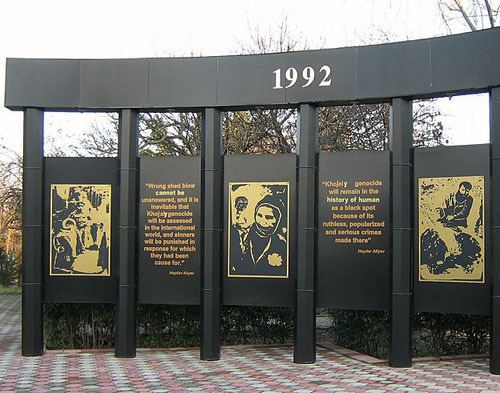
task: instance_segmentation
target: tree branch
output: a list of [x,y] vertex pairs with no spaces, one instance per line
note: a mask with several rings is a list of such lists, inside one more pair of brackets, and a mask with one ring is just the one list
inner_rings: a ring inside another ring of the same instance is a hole
[[460,0],[454,0],[454,1],[467,24],[472,31],[476,31],[477,29],[473,22],[471,20],[469,16],[463,7]]
[[495,21],[492,10],[489,0],[484,0],[485,2],[486,7],[490,24],[490,27],[495,27]]

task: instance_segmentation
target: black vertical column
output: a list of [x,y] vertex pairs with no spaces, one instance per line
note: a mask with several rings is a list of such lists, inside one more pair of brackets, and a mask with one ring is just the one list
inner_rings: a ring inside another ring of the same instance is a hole
[[491,158],[491,242],[492,265],[493,275],[492,285],[491,316],[490,353],[490,372],[494,374],[500,374],[500,273],[500,88],[493,88],[490,93],[490,128]]
[[308,104],[301,104],[299,115],[298,152],[297,166],[298,186],[297,194],[298,204],[298,233],[297,256],[297,282],[296,305],[295,337],[294,344],[294,363],[313,363],[316,359],[315,285],[315,270],[317,221],[316,223],[317,208],[316,204],[317,176],[318,133],[317,128],[317,108]]
[[137,186],[137,164],[138,144],[137,139],[138,117],[137,112],[130,110],[122,110],[120,114],[119,149],[120,166],[119,171],[120,182],[119,243],[119,254],[118,258],[120,266],[119,273],[119,292],[117,310],[117,330],[115,356],[124,358],[136,356],[136,258],[137,252],[136,248],[137,230],[137,197],[138,193]]
[[221,299],[220,288],[220,275],[222,259],[222,202],[223,198],[222,187],[222,141],[221,114],[219,110],[208,108],[203,110],[202,119],[202,152],[201,167],[202,235],[201,317],[201,340],[200,359],[205,360],[220,360],[220,303]]
[[412,225],[412,159],[411,155],[413,126],[412,117],[412,102],[404,99],[397,98],[392,101],[391,109],[390,138],[391,161],[392,199],[392,295],[389,365],[395,367],[411,367],[412,359],[411,353],[412,341],[411,323],[412,309],[411,269],[412,265],[412,236],[413,232]]
[[42,306],[42,269],[43,257],[42,252],[43,224],[42,218],[43,203],[43,110],[28,108],[24,110],[23,183],[23,225],[22,268],[22,356],[35,356],[42,355],[44,350],[43,335]]

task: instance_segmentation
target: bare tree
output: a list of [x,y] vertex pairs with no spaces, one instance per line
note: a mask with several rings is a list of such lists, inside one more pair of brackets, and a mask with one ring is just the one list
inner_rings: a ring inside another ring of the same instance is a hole
[[10,285],[14,280],[19,279],[21,259],[22,235],[21,224],[22,226],[22,157],[14,151],[3,146],[0,146],[0,150],[3,158],[0,162],[0,283],[3,285]]
[[[78,139],[78,144],[70,144],[70,149],[73,154],[77,156],[106,157],[110,157],[117,156],[118,152],[118,131],[119,119],[117,115],[110,113],[109,118],[110,121],[108,126],[99,125],[96,123],[92,124],[90,131],[83,132],[82,137]],[[60,156],[61,151],[52,151],[50,155],[53,156]]]
[[227,112],[224,116],[223,136],[224,148],[226,154],[257,154],[266,153],[270,154],[279,153],[291,153],[296,151],[296,124],[297,120],[296,111],[291,109],[282,109],[272,110],[256,109],[256,110],[233,112]]
[[[319,108],[319,143],[321,151],[379,150],[388,150],[389,136],[390,110],[389,104],[373,104],[330,107]],[[441,145],[447,143],[443,133],[443,126],[440,120],[440,112],[432,101],[415,101],[413,115],[413,136],[414,146],[419,147]]]
[[263,54],[289,52],[297,50],[304,50],[308,49],[307,41],[300,38],[302,34],[296,34],[290,31],[290,27],[288,22],[288,18],[284,16],[279,23],[268,28],[264,33],[261,28],[249,26],[250,40],[244,43],[240,43],[240,54]]
[[500,9],[500,1],[496,0],[439,0],[438,4],[441,16],[447,28],[450,33],[464,29],[472,31],[495,27]]
[[154,156],[175,155],[173,156],[195,155],[199,154],[201,146],[201,113],[185,112],[187,113],[142,113],[140,119],[140,137],[139,148],[141,155],[150,156]]
[[357,104],[350,106],[326,107],[320,109],[319,114],[319,143],[321,151],[375,150],[383,150],[387,148],[387,132],[389,128],[389,106],[384,104],[358,105]]
[[[139,114],[139,155],[150,156],[174,155],[175,156],[199,154],[200,147],[201,115],[197,113],[146,112]],[[118,155],[118,140],[119,118],[115,113],[109,113],[110,122],[107,128],[96,124],[92,125],[91,130],[83,133],[77,144],[71,144],[70,151],[77,156],[111,157]],[[52,151],[51,156],[60,155],[58,151]]]

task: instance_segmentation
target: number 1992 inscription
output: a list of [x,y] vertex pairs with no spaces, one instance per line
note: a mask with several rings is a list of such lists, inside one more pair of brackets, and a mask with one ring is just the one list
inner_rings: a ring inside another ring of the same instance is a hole
[[[273,73],[275,76],[275,84],[272,89],[278,89],[289,88],[293,86],[298,82],[299,78],[299,74],[296,68],[291,67],[286,70],[284,75],[285,81],[282,80],[282,69],[276,69]],[[326,87],[331,86],[331,69],[328,65],[324,65],[319,69],[318,86],[321,87]],[[302,78],[301,82],[301,87],[305,88],[309,86],[314,83],[316,76],[315,71],[312,67],[308,66],[303,69],[301,74]],[[282,85],[282,81],[287,84],[284,86]]]

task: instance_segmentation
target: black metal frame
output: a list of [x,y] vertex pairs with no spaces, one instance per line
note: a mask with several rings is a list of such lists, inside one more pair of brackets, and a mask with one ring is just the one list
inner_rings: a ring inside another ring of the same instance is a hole
[[119,243],[119,260],[120,265],[117,313],[116,357],[136,357],[136,282],[137,238],[138,172],[137,168],[138,144],[138,115],[136,111],[130,110],[123,110],[120,115],[120,127],[119,148],[120,166],[119,170],[120,188]]
[[391,154],[392,211],[392,291],[390,352],[389,365],[397,367],[411,367],[411,346],[412,342],[411,329],[412,299],[411,282],[411,275],[412,265],[405,261],[413,260],[412,251],[413,228],[412,221],[412,162],[411,158],[412,142],[412,108],[411,101],[399,98],[393,100],[391,107],[390,148]]
[[203,112],[202,135],[202,194],[202,261],[201,302],[201,317],[202,325],[200,357],[204,360],[218,360],[220,356],[220,334],[219,330],[221,294],[220,281],[222,246],[222,170],[223,162],[221,113],[218,109],[209,108]]
[[[496,269],[500,244],[500,75],[500,28],[447,37],[392,44],[268,55],[215,57],[184,59],[80,60],[7,59],[5,107],[24,111],[23,272],[23,355],[43,355],[42,293],[43,235],[43,110],[88,111],[120,110],[120,116],[120,254],[120,268],[116,357],[135,357],[135,269],[137,225],[137,110],[200,110],[203,116],[202,147],[202,275],[201,285],[202,333],[201,359],[216,360],[220,358],[219,319],[221,297],[220,279],[222,258],[222,185],[223,159],[221,145],[221,110],[267,107],[294,107],[299,109],[299,143],[297,164],[298,228],[295,363],[315,362],[315,285],[317,230],[316,205],[318,161],[317,106],[351,103],[391,102],[392,256],[392,289],[390,365],[400,367],[411,366],[412,260],[412,100],[463,93],[489,92],[491,107],[491,182],[493,279],[491,303],[492,328],[490,372],[500,375],[500,345],[496,344],[500,335],[500,269]],[[273,89],[273,71],[293,66],[299,69],[309,66],[318,69],[327,64],[333,71],[332,85],[328,89],[317,86]]]

